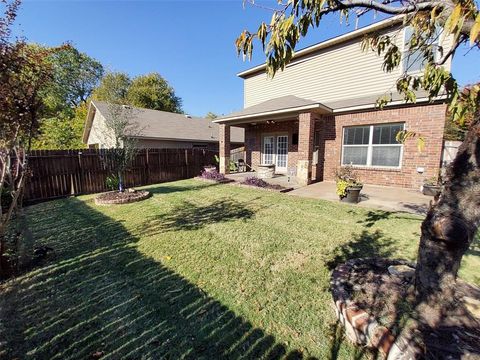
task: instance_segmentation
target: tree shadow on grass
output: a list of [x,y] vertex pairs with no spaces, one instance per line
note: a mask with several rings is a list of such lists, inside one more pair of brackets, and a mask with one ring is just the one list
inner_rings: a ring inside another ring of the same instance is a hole
[[378,257],[389,257],[392,253],[395,243],[393,239],[385,237],[382,231],[378,230],[372,231],[364,230],[359,234],[352,234],[352,240],[335,248],[333,252],[328,257],[326,261],[326,265],[329,270],[333,270],[337,265],[345,263],[348,259]]
[[211,224],[240,220],[246,221],[254,217],[256,211],[258,211],[258,207],[254,207],[246,203],[228,198],[221,198],[213,202],[201,205],[188,201],[184,201],[180,204],[167,212],[169,213],[149,217],[136,231],[140,234],[150,236],[169,231],[190,230],[197,230]]
[[[225,358],[232,359],[249,358],[294,359],[303,357],[300,351],[289,351],[283,344],[277,343],[274,337],[233,312],[199,288],[162,264],[144,256],[135,249],[136,239],[121,225],[75,198],[48,203],[28,211],[34,227],[35,240],[56,249],[42,266],[0,286],[0,311],[2,321],[0,325],[0,358],[81,359],[100,357],[104,359],[124,359],[153,358],[172,359],[183,358],[200,359]],[[235,216],[241,217],[252,215],[236,207]],[[226,208],[219,205],[218,212]]]
[[195,191],[220,185],[215,183],[210,183],[198,181],[198,182],[194,184],[190,183],[186,184],[176,183],[169,183],[157,185],[146,188],[146,189],[153,194],[167,194],[180,192]]
[[[373,227],[377,222],[385,220],[394,219],[406,219],[414,221],[424,221],[418,218],[413,215],[410,215],[406,213],[397,212],[393,212],[380,210],[369,210],[364,220],[359,220],[358,223],[368,228]],[[353,211],[349,211],[352,213],[357,213]]]

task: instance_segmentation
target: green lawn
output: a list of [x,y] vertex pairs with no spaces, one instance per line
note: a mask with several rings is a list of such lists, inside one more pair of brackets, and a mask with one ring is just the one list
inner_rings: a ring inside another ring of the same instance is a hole
[[[133,204],[107,207],[94,206],[93,195],[55,201],[28,207],[27,212],[36,243],[54,248],[55,252],[31,271],[0,286],[0,358],[73,359],[88,359],[97,351],[103,352],[104,359],[251,358],[331,358],[348,359],[363,355],[345,341],[336,325],[329,290],[330,269],[350,257],[382,256],[415,258],[421,218],[408,214],[379,211],[226,185],[210,185],[193,179],[148,187],[155,194],[151,199]],[[480,283],[472,270],[480,265],[478,246],[467,257],[462,273],[466,279]]]

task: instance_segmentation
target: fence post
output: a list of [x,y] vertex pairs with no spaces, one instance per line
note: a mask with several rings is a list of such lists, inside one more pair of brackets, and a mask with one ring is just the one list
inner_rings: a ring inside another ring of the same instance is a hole
[[146,180],[146,184],[150,184],[150,176],[149,159],[149,149],[147,148],[145,149],[146,155],[146,161],[145,165],[146,167],[145,172]]
[[82,193],[83,191],[84,173],[83,175],[82,160],[81,161],[82,150],[78,151],[78,155],[79,173],[79,185],[80,189],[75,189],[76,194]]

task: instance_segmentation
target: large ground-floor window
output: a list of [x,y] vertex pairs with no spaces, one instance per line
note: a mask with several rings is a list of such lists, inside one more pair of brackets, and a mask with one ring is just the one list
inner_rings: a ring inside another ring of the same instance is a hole
[[342,158],[342,165],[348,165],[374,167],[401,167],[401,160],[404,146],[396,141],[397,134],[404,129],[404,123],[357,126],[347,127],[343,128]]

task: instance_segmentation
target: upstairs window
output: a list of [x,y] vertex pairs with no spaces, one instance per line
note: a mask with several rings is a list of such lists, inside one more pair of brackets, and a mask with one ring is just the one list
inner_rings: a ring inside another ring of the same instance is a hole
[[[426,64],[426,60],[423,53],[420,49],[409,49],[410,43],[414,32],[412,27],[409,26],[404,29],[404,47],[402,64],[404,73],[418,73],[423,71]],[[441,31],[438,27],[433,37],[429,42],[431,42],[433,48],[435,61],[439,59],[439,40],[441,35]]]
[[403,149],[403,145],[396,141],[397,134],[404,129],[404,123],[396,123],[394,124],[388,124],[348,127],[344,128],[343,136],[342,155],[342,165],[347,165],[373,167],[388,167],[399,168],[401,165],[401,158]]

